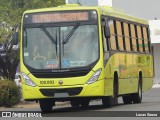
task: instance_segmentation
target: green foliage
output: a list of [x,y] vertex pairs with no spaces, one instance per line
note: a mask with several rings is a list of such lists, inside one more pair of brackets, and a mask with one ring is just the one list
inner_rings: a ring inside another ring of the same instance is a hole
[[20,96],[20,91],[18,86],[15,86],[17,85],[13,82],[8,80],[0,80],[0,106],[3,106],[10,107],[14,105],[19,103],[21,97]]
[[[22,15],[25,10],[36,9],[40,8],[53,7],[60,5],[61,5],[65,4],[65,0],[0,0],[0,43],[4,43],[6,40],[7,36],[12,34],[12,29],[16,24],[20,24]],[[6,24],[1,24],[4,23]]]
[[8,43],[12,43],[9,41],[13,40],[12,37],[14,32],[13,28],[21,23],[21,19],[23,12],[27,10],[34,9],[50,7],[54,7],[59,5],[63,5],[65,2],[65,0],[0,0],[0,43],[3,44],[3,43],[7,43],[5,49],[6,56],[5,59],[0,56],[0,72],[3,73],[1,74],[7,78],[7,79],[12,80],[16,71],[16,68],[19,62],[18,52],[15,53],[12,49],[12,46],[7,46]]

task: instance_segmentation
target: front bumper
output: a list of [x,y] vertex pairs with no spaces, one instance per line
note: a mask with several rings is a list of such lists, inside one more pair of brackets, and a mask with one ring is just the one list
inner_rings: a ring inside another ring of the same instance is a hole
[[80,97],[86,97],[103,96],[104,94],[104,80],[99,80],[94,83],[90,84],[79,85],[69,86],[50,87],[37,87],[39,86],[33,87],[29,86],[25,84],[22,84],[22,88],[23,98],[26,100],[30,100],[48,98],[59,98],[59,99],[63,98]]

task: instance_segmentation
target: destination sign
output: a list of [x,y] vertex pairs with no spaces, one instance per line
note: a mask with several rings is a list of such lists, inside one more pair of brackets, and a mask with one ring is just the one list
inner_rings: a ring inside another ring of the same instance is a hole
[[88,12],[75,12],[71,13],[44,13],[32,15],[32,23],[43,23],[58,22],[62,22],[77,21],[85,21],[89,20],[89,16]]

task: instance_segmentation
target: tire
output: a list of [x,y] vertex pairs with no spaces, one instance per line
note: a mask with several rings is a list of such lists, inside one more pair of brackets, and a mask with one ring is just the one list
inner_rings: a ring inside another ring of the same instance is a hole
[[84,100],[80,102],[81,106],[81,107],[85,108],[89,106],[89,102],[91,101],[88,100]]
[[43,100],[39,100],[39,104],[42,112],[51,112],[52,110],[53,105],[55,104],[53,100],[47,99],[41,99]]
[[80,106],[80,102],[75,100],[71,100],[70,103],[72,107],[79,107]]
[[123,102],[125,104],[131,104],[132,102],[132,96],[130,95],[126,95],[128,96],[122,96]]
[[103,106],[106,108],[111,108],[114,104],[113,100],[114,102],[114,98],[111,96],[105,96],[107,97],[103,97],[102,100]]
[[118,104],[118,74],[116,73],[114,73],[114,77],[113,90],[113,96],[107,96],[102,98],[102,100],[103,106],[108,108],[112,107],[116,104]]
[[114,78],[114,84],[113,88],[114,86],[113,91],[113,105],[119,104],[118,103],[118,88],[119,90],[118,81],[118,74],[115,73]]
[[139,83],[138,88],[138,92],[132,95],[133,97],[133,103],[141,103],[142,101],[142,84]]
[[113,101],[113,105],[119,104],[118,103],[118,92],[117,88],[118,90],[117,86],[114,86],[114,93],[112,97]]

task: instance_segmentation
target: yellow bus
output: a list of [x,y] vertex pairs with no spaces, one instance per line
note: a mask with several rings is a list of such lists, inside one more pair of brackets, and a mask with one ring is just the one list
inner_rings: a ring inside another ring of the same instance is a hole
[[142,99],[142,92],[143,92],[151,88],[153,84],[153,59],[149,34],[148,22],[145,20],[130,16],[122,12],[110,7],[100,6],[80,6],[76,4],[66,4],[68,5],[59,6],[54,8],[50,8],[31,10],[24,12],[22,20],[21,29],[20,65],[20,68],[22,76],[22,89],[24,100],[29,101],[38,101],[42,111],[51,111],[56,101],[70,101],[72,107],[88,107],[90,100],[97,99],[102,99],[102,104],[106,107],[111,107],[118,102],[117,98],[121,96],[123,99],[124,104],[141,103]]

